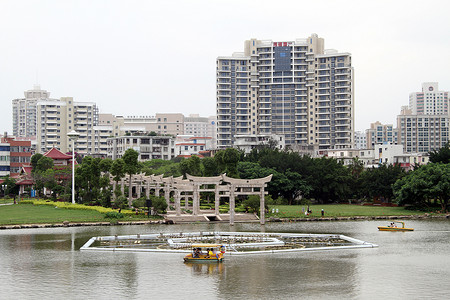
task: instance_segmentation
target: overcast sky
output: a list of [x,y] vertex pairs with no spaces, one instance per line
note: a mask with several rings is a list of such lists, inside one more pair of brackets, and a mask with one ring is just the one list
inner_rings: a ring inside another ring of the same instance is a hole
[[37,1],[0,0],[0,132],[7,131],[12,133],[12,98],[23,98],[23,92],[38,84],[55,98],[70,96],[77,101],[92,101],[97,103],[101,113],[111,113],[117,115],[153,115],[158,112],[178,112],[186,115],[196,113],[205,116],[215,115],[215,61],[218,56],[228,56],[235,52],[242,52],[244,40],[251,38],[290,41],[316,33],[325,40],[325,48],[351,53],[355,72],[355,130],[364,130],[374,121],[395,124],[402,105],[407,105],[409,93],[420,91],[422,82],[437,81],[441,90],[450,91],[450,1],[391,1],[347,1],[343,0],[315,1],[286,0],[267,1],[225,0],[157,1],[41,0]]

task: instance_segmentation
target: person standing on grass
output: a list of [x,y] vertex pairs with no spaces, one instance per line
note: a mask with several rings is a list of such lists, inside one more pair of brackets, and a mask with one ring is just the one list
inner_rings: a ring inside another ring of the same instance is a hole
[[323,218],[324,214],[324,209],[322,209],[321,211],[321,215]]

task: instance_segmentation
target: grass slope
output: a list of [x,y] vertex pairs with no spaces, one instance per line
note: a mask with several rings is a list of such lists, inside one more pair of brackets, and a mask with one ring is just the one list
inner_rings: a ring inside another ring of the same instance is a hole
[[[105,214],[91,210],[80,210],[56,208],[52,206],[24,204],[22,205],[8,205],[0,206],[0,225],[25,224],[54,223],[61,223],[65,221],[74,222],[107,222],[112,220],[105,218]],[[147,217],[142,215],[138,216],[126,216],[121,219],[116,219],[120,221],[141,220],[147,220]]]

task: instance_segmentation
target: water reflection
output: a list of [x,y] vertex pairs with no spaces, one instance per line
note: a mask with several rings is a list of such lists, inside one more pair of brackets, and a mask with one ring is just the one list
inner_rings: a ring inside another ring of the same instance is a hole
[[[2,286],[0,299],[34,299],[39,298],[58,299],[62,298],[73,299],[89,298],[108,299],[128,298],[132,299],[165,298],[227,299],[238,298],[258,299],[307,297],[312,298],[445,298],[450,290],[442,280],[450,277],[450,251],[448,244],[450,237],[450,222],[446,220],[416,220],[407,223],[417,231],[411,232],[380,232],[375,228],[384,223],[375,221],[353,222],[337,222],[269,223],[262,227],[257,224],[237,224],[233,227],[223,224],[197,224],[166,226],[81,227],[75,228],[8,230],[0,231],[0,280]],[[339,233],[378,244],[379,249],[337,250],[321,252],[265,254],[250,256],[227,256],[222,264],[183,264],[183,255],[152,253],[84,252],[77,251],[91,236],[190,231],[228,231],[253,231],[311,233]]]

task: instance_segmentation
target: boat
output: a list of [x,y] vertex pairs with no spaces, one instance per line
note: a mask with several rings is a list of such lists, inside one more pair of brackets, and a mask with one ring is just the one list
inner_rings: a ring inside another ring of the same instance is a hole
[[220,244],[191,244],[192,251],[184,257],[184,262],[190,262],[188,263],[197,262],[203,263],[216,262],[222,262],[225,251],[225,246]]
[[[412,231],[415,229],[411,228],[407,228],[405,227],[405,223],[400,221],[394,221],[388,226],[378,226],[378,229],[381,231]],[[400,223],[403,225],[400,227],[396,226],[395,223]]]

